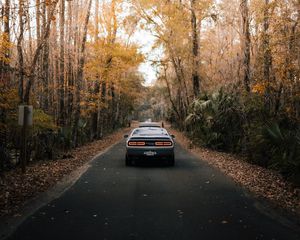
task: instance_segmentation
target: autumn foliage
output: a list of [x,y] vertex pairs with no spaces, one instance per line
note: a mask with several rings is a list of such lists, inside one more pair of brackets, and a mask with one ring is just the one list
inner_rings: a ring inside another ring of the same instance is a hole
[[300,87],[299,73],[300,29],[299,23],[300,13],[300,2],[295,0],[281,1],[230,0],[216,1],[206,0],[162,1],[153,0],[149,1],[137,1],[136,8],[137,13],[142,19],[143,24],[153,31],[157,39],[156,44],[158,48],[163,46],[163,53],[161,58],[153,62],[161,74],[153,89],[154,97],[147,100],[153,103],[163,95],[167,106],[162,107],[158,106],[157,116],[163,115],[177,127],[187,132],[190,137],[197,143],[214,149],[248,155],[248,160],[259,165],[279,170],[287,176],[294,178],[299,178],[300,168],[299,154],[300,150],[300,103],[299,99]]
[[34,112],[33,126],[29,130],[27,149],[27,162],[43,159],[52,159],[60,156],[64,151],[96,139],[101,139],[109,133],[128,124],[137,100],[144,88],[142,84],[144,80],[138,72],[138,68],[144,57],[138,50],[138,46],[129,39],[134,30],[134,25],[130,26],[131,22],[126,20],[130,15],[119,16],[120,12],[124,10],[124,2],[119,0],[105,1],[41,1],[8,0],[0,2],[0,118],[0,140],[1,170],[17,166],[20,161],[20,128],[17,124],[17,114],[18,104],[33,104]]

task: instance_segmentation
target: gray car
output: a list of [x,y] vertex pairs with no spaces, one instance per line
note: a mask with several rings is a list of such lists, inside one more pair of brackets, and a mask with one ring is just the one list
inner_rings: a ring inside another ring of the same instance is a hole
[[133,164],[133,162],[146,161],[166,161],[170,166],[174,166],[175,162],[174,149],[175,144],[173,140],[174,136],[169,134],[166,129],[162,128],[154,127],[143,127],[134,129],[129,136],[125,135],[127,139],[126,144],[126,165],[129,166]]

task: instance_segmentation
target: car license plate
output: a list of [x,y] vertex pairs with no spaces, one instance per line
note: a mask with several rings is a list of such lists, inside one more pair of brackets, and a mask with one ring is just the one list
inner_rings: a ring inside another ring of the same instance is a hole
[[143,153],[145,154],[143,155],[150,156],[155,156],[157,153],[153,151],[148,151]]

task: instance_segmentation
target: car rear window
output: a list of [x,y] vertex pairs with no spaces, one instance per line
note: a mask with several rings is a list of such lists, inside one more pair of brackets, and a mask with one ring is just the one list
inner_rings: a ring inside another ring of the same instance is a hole
[[161,128],[159,125],[141,125],[138,127],[143,128],[148,127]]
[[152,127],[161,128],[161,125],[156,123],[141,123],[139,126],[139,128],[146,127]]
[[167,131],[166,130],[162,128],[152,127],[149,127],[145,128],[139,128],[135,130],[134,129],[133,135],[147,136],[150,135],[168,135]]

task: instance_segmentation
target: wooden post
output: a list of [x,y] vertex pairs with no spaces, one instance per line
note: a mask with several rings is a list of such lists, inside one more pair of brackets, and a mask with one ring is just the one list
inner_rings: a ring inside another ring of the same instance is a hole
[[21,153],[20,157],[22,172],[25,173],[26,173],[27,157],[27,152],[26,148],[27,142],[27,137],[28,119],[28,115],[29,111],[28,110],[28,106],[24,106],[23,122],[21,134]]
[[20,106],[19,107],[19,120],[18,122],[21,127],[21,143],[20,160],[22,171],[24,174],[26,172],[27,158],[27,151],[26,147],[27,145],[27,141],[28,127],[32,125],[33,120],[33,107],[31,106],[26,105],[22,105]]

